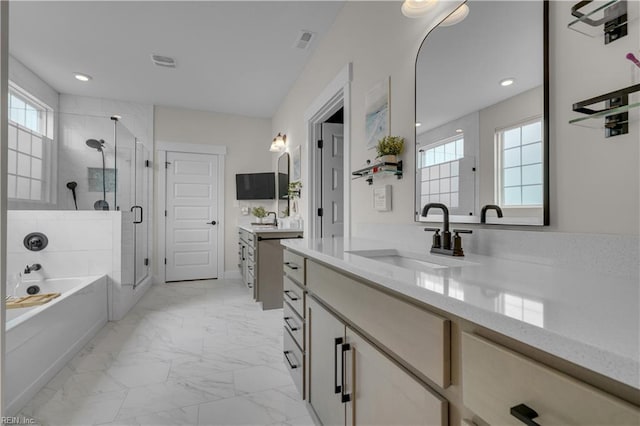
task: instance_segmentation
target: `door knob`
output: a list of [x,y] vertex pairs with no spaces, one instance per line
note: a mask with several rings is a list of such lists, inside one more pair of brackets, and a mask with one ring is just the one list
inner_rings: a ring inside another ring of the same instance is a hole
[[207,223],[211,225],[215,225],[218,223],[214,220],[210,222]]

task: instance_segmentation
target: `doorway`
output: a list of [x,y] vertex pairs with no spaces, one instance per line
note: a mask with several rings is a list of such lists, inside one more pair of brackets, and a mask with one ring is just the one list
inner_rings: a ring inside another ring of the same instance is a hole
[[319,125],[320,138],[316,147],[319,151],[317,157],[319,162],[314,180],[319,185],[319,189],[316,193],[318,198],[316,202],[317,206],[316,235],[320,237],[333,238],[344,236],[344,114],[344,108],[342,104],[337,104],[340,108],[328,119]]
[[305,221],[308,225],[305,230],[310,238],[337,238],[350,236],[350,83],[352,79],[352,64],[348,63],[335,77],[309,107],[304,116],[308,131],[307,136],[307,167],[303,169],[305,181],[308,182],[305,213]]
[[217,278],[217,248],[218,218],[217,169],[218,159],[216,155],[175,152],[167,152],[166,207],[166,281],[179,281]]
[[154,281],[160,282],[220,278],[224,277],[225,234],[224,205],[225,160],[227,151],[226,146],[174,142],[156,141],[155,152],[158,191],[155,201],[157,242],[154,252],[154,258],[158,258],[154,272]]

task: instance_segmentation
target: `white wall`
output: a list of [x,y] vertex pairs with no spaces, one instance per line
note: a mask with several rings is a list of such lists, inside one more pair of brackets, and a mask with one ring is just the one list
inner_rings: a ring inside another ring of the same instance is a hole
[[9,80],[28,92],[53,109],[58,111],[59,97],[59,93],[52,87],[11,55],[9,55]]
[[[9,210],[7,220],[7,275],[23,272],[26,265],[41,264],[42,270],[23,275],[23,280],[38,280],[65,277],[79,277],[91,275],[109,275],[109,319],[116,320],[122,318],[148,288],[150,280],[133,289],[133,267],[132,214],[128,212],[102,211],[29,211]],[[24,247],[23,238],[31,232],[43,232],[50,242],[44,250],[32,253]],[[46,287],[41,290],[46,293]],[[10,295],[12,289],[7,289]]]
[[[232,273],[237,272],[237,225],[248,222],[249,218],[240,215],[241,202],[236,201],[235,174],[240,173],[266,172],[273,171],[272,157],[269,151],[270,142],[273,138],[270,119],[248,117],[210,112],[164,107],[155,107],[155,135],[156,141],[176,143],[190,143],[227,146],[225,169],[224,231],[225,235],[225,271]],[[256,205],[263,205],[271,211],[276,202],[255,202]],[[165,254],[155,253],[154,258],[159,259],[163,258]]]
[[[640,197],[638,123],[633,124],[628,135],[605,140],[602,131],[582,128],[568,124],[568,120],[577,115],[571,112],[571,105],[577,101],[630,85],[632,66],[623,56],[639,48],[638,23],[632,24],[627,37],[607,46],[599,39],[590,39],[567,28],[572,2],[557,1],[550,4],[551,118],[551,226],[544,230],[626,234],[638,234]],[[414,155],[411,149],[414,142],[414,70],[416,54],[422,40],[434,23],[437,12],[423,19],[409,19],[401,15],[399,2],[347,2],[330,31],[321,41],[314,54],[273,118],[273,131],[286,132],[290,140],[303,141],[307,138],[303,113],[345,64],[353,62],[353,81],[351,86],[352,116],[351,153],[353,170],[375,156],[375,152],[366,149],[364,141],[364,100],[366,92],[373,84],[387,76],[391,75],[391,134],[405,137],[409,148],[404,155],[406,177],[401,180],[390,179],[380,180],[393,186],[393,212],[377,213],[371,207],[372,190],[361,180],[352,181],[351,217],[354,225],[360,223],[413,224]],[[444,8],[454,6],[440,4],[440,17]]]

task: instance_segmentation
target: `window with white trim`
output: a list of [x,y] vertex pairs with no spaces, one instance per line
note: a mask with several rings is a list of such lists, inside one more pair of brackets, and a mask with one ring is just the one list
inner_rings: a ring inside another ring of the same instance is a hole
[[495,135],[497,159],[498,166],[496,179],[497,185],[498,204],[504,207],[540,207],[543,203],[543,155],[542,132],[542,118],[538,118],[497,131]]
[[451,137],[431,144],[426,147],[419,150],[419,156],[421,188],[421,206],[431,202],[438,202],[443,203],[452,208],[457,208],[459,204],[460,167],[459,160],[464,157],[464,136],[462,133]]
[[14,84],[10,84],[8,100],[9,105],[8,136],[8,171],[7,184],[8,198],[21,201],[50,202],[52,167],[51,161],[53,126],[53,110],[45,104]]

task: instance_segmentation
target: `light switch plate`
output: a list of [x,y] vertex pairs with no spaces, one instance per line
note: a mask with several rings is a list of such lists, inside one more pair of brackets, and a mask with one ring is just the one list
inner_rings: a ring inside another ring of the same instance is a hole
[[392,202],[391,191],[391,185],[386,185],[373,188],[373,206],[375,210],[380,211],[391,211],[392,207],[391,200]]

